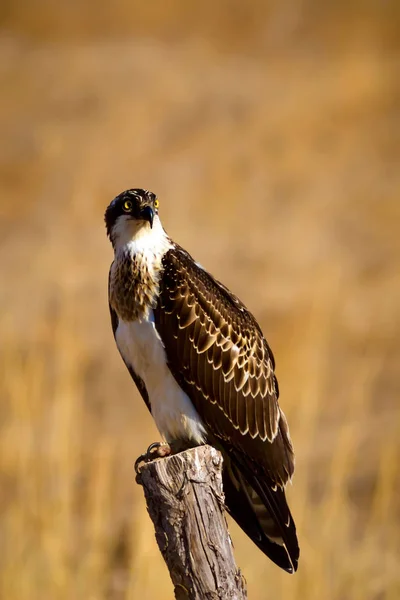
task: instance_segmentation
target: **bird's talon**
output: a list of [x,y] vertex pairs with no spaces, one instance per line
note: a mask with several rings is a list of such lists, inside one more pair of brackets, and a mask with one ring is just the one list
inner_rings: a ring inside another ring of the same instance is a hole
[[141,454],[136,460],[134,464],[134,469],[136,474],[139,475],[140,473],[140,464],[146,462],[146,454]]
[[145,453],[140,455],[136,460],[134,464],[134,468],[137,475],[140,475],[140,467],[142,463],[146,464],[157,458],[162,458],[167,456],[171,454],[171,448],[168,443],[159,442],[155,442],[150,445]]

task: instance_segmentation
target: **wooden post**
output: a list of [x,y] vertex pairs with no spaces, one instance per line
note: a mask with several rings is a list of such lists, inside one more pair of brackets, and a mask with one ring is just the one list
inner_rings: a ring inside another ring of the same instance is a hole
[[224,499],[222,485],[222,455],[211,446],[201,446],[168,457],[157,459],[142,466],[140,470],[139,481],[143,486],[149,514],[154,524],[157,543],[169,569],[177,600],[243,600],[247,598],[245,581],[235,563],[231,540],[227,527],[224,511]]

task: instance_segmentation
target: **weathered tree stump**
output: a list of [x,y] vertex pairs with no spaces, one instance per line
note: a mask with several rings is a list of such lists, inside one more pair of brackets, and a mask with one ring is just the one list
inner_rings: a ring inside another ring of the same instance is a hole
[[245,581],[235,563],[231,539],[227,527],[224,511],[224,500],[222,484],[222,455],[211,446],[201,446],[165,458],[157,459],[141,467],[139,481],[143,486],[149,514],[154,524],[157,543],[169,569],[177,600],[242,600],[247,598]]

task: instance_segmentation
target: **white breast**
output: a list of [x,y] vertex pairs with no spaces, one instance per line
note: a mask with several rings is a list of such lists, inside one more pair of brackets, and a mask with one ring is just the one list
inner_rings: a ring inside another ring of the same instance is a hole
[[124,360],[144,382],[148,393],[151,406],[151,413],[162,436],[169,442],[179,439],[186,439],[198,444],[205,442],[205,429],[200,418],[191,401],[176,382],[167,365],[165,350],[160,337],[155,327],[153,311],[151,311],[148,320],[125,322],[120,319],[116,334],[116,340],[118,348]]

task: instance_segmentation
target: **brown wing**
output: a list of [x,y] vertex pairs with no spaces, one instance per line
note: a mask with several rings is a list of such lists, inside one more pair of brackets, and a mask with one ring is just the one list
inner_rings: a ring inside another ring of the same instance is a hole
[[163,263],[164,270],[160,285],[160,295],[159,306],[155,313],[156,325],[165,346],[170,367],[175,377],[188,394],[207,426],[218,439],[225,440],[257,461],[278,485],[283,485],[293,473],[294,466],[293,451],[284,417],[278,403],[278,386],[274,371],[274,361],[272,353],[255,319],[238,299],[205,271],[194,263],[193,259],[183,250],[178,247],[166,253]]
[[278,404],[278,386],[274,371],[273,355],[255,319],[234,295],[194,262],[184,250],[177,246],[164,255],[159,302],[155,312],[155,323],[165,347],[169,366],[175,378],[191,399],[207,428],[210,443],[219,446],[225,457],[224,484],[227,509],[256,544],[277,564],[290,572],[296,571],[299,552],[295,526],[285,498],[284,485],[294,472],[294,456],[286,420]]

